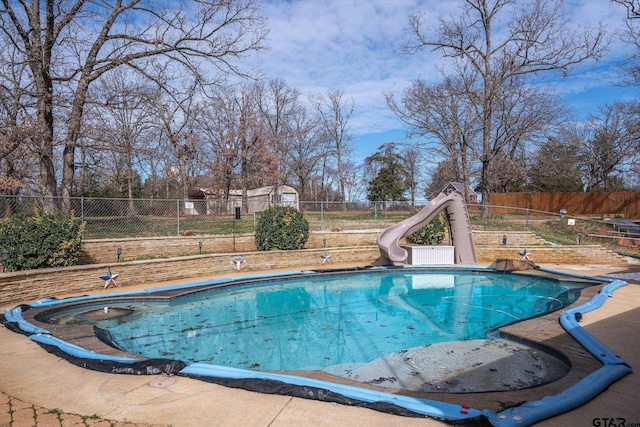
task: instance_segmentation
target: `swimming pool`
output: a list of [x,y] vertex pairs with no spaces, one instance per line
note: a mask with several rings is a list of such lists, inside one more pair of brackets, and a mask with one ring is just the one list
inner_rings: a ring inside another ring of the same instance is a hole
[[[96,297],[81,297],[64,300],[43,300],[30,305],[41,309],[33,318],[57,328],[62,325],[93,328],[103,341],[132,355],[153,359],[182,360],[189,366],[180,366],[179,374],[202,378],[225,378],[253,389],[284,383],[303,390],[303,395],[325,396],[325,400],[365,403],[379,410],[381,401],[414,413],[455,420],[484,416],[496,424],[505,415],[396,394],[295,375],[299,371],[320,371],[357,381],[351,374],[366,367],[406,360],[409,354],[418,359],[422,350],[448,343],[466,343],[468,352],[484,350],[475,340],[486,340],[488,333],[504,325],[560,309],[576,301],[586,283],[525,275],[497,274],[489,268],[374,268],[351,271],[303,271],[284,273],[275,279],[270,276],[247,276],[240,282],[228,279]],[[36,341],[59,348],[75,357],[97,359],[125,365],[139,362],[139,358],[116,353],[96,355],[70,343],[62,342],[46,329],[22,319],[20,309],[4,314],[8,321],[16,323]],[[626,365],[607,350],[596,348],[605,364]],[[394,380],[375,372],[366,385],[393,388],[381,380]],[[522,419],[521,411],[504,419]],[[621,287],[624,281],[610,284]]]
[[145,357],[178,359],[190,364],[198,362],[258,370],[285,371],[325,369],[346,364],[352,369],[378,358],[418,347],[444,342],[483,339],[498,327],[560,309],[574,302],[586,284],[560,281],[546,278],[496,274],[491,272],[465,271],[434,272],[422,269],[408,270],[380,270],[330,274],[293,276],[278,280],[268,279],[249,284],[218,287],[176,297],[168,301],[112,302],[105,306],[109,310],[122,310],[126,315],[93,319],[83,314],[95,310],[84,306],[55,310],[37,318],[48,323],[93,323],[97,334],[110,344],[128,353]]

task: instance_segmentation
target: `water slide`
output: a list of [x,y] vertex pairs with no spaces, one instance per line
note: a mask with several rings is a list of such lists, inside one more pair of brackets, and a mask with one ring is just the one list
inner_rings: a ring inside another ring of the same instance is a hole
[[399,241],[404,237],[413,233],[425,226],[441,212],[444,211],[451,243],[454,247],[454,263],[459,264],[477,264],[477,257],[470,223],[462,193],[455,191],[449,194],[441,193],[431,201],[421,210],[413,216],[389,227],[378,236],[377,241],[381,255],[381,261],[383,265],[398,262],[405,262],[408,257],[408,251],[399,245]]

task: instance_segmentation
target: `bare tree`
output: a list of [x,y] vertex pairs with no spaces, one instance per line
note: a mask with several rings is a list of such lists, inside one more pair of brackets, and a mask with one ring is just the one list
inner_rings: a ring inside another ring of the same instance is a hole
[[[607,43],[603,26],[593,31],[565,26],[562,10],[563,0],[541,0],[522,2],[511,0],[464,0],[465,7],[457,16],[448,20],[441,19],[439,28],[427,27],[423,15],[417,14],[410,17],[411,36],[404,46],[405,53],[413,53],[429,48],[440,51],[443,57],[453,61],[465,61],[479,74],[477,92],[480,98],[478,109],[482,129],[481,170],[482,202],[486,205],[490,203],[490,186],[486,184],[491,180],[491,145],[494,134],[495,113],[493,108],[502,87],[518,76],[528,76],[554,70],[567,73],[571,66],[592,58],[600,58],[604,53]],[[503,29],[499,27],[502,22],[507,22]]]
[[[480,129],[480,122],[476,113],[475,98],[473,94],[474,81],[472,72],[458,76],[445,77],[442,83],[430,85],[421,80],[417,80],[405,91],[400,106],[390,92],[385,95],[389,107],[401,120],[410,126],[410,135],[414,137],[426,137],[426,149],[437,154],[451,160],[451,166],[457,171],[455,175],[460,176],[465,187],[465,197],[469,203],[471,176],[471,164],[473,160],[474,148]],[[438,155],[430,155],[431,160],[437,160]]]
[[[362,194],[363,188],[361,188],[361,172],[362,166],[356,165],[352,159],[348,159],[344,165],[345,174],[344,178],[345,188],[345,199],[350,201],[357,200],[360,194]],[[343,208],[345,205],[343,202]]]
[[489,186],[492,192],[506,193],[507,192],[522,192],[527,181],[526,168],[526,155],[524,151],[520,150],[514,153],[509,152],[506,150],[502,149],[495,152],[492,156],[490,166],[493,172],[490,176],[490,179],[485,184]]
[[416,197],[418,186],[421,178],[420,163],[421,156],[419,151],[415,148],[408,148],[403,154],[402,165],[405,176],[405,183],[409,192],[410,198],[411,206],[415,208]]
[[[233,61],[248,52],[262,49],[266,31],[262,19],[256,15],[256,7],[253,0],[203,0],[172,3],[172,7],[135,0],[118,0],[111,2],[97,2],[82,0],[48,0],[28,2],[17,2],[2,0],[3,7],[0,11],[0,22],[4,33],[22,54],[31,71],[37,103],[36,114],[39,134],[41,138],[39,154],[42,189],[44,195],[70,197],[74,177],[75,148],[80,135],[82,119],[90,85],[108,72],[119,67],[128,67],[146,76],[150,62],[168,62],[203,81],[208,81],[207,75],[218,75],[210,69],[225,73],[244,74]],[[69,110],[64,131],[61,186],[58,192],[54,152],[55,106],[68,99]]]
[[613,2],[625,6],[627,11],[627,18],[625,22],[625,28],[620,35],[621,40],[625,43],[629,44],[634,49],[621,65],[624,74],[621,80],[622,84],[627,85],[640,85],[640,3],[636,0],[612,0]]
[[197,155],[198,147],[197,137],[194,133],[195,124],[200,114],[201,107],[197,100],[196,91],[198,86],[196,82],[191,82],[191,85],[185,84],[183,88],[170,91],[163,91],[161,86],[158,94],[154,95],[156,113],[160,120],[163,132],[167,139],[171,148],[174,162],[170,167],[170,172],[176,174],[180,180],[181,198],[186,201],[194,173],[188,167],[193,163]]
[[272,177],[274,185],[280,185],[287,174],[286,167],[286,157],[292,143],[295,116],[301,108],[299,101],[299,90],[290,87],[281,79],[274,79],[265,84],[260,82],[256,87],[256,100],[265,131],[265,136],[274,153],[278,172]]
[[533,145],[545,143],[550,135],[554,133],[568,113],[563,105],[548,91],[522,82],[520,78],[514,78],[503,85],[492,107],[494,115],[493,133],[489,152],[491,172],[488,180],[482,181],[480,185],[489,185],[489,192],[498,192],[521,191],[526,179],[526,158]]
[[238,128],[237,124],[242,111],[242,103],[237,101],[235,92],[230,88],[217,90],[206,102],[202,114],[202,130],[208,149],[209,155],[207,160],[216,190],[221,190],[228,200],[230,192],[237,180],[237,169],[240,163],[241,142],[238,137]]
[[292,118],[291,129],[291,141],[286,154],[287,169],[292,175],[292,182],[294,182],[299,192],[300,200],[306,200],[310,195],[310,187],[312,183],[313,175],[317,170],[322,157],[326,157],[324,150],[326,146],[319,128],[317,120],[309,116],[308,112],[304,107],[300,106]]
[[218,178],[219,188],[223,190],[228,198],[231,189],[241,188],[243,196],[243,211],[248,213],[248,190],[271,182],[272,178],[277,172],[277,163],[272,151],[266,141],[265,131],[256,102],[255,85],[244,84],[237,88],[221,89],[214,93],[207,102],[204,114],[206,124],[204,131],[211,145],[212,157],[210,167],[213,174]]
[[640,18],[640,3],[637,2],[637,0],[611,0],[612,2],[620,4],[624,6],[627,10],[627,18],[630,19]]
[[561,138],[561,134],[557,137],[551,137],[534,152],[527,170],[527,190],[542,192],[580,192],[584,190],[579,153],[579,146],[573,138]]
[[448,158],[439,162],[438,163],[430,175],[430,180],[423,194],[428,198],[435,198],[450,182],[461,182],[462,180],[459,167],[454,158]]
[[92,94],[90,98],[106,100],[100,103],[89,103],[87,110],[93,118],[92,125],[89,129],[85,119],[86,138],[91,138],[93,150],[112,153],[113,159],[110,163],[102,165],[102,170],[122,170],[110,178],[124,186],[122,193],[129,199],[129,214],[134,215],[135,211],[133,203],[134,191],[134,178],[141,176],[138,172],[139,156],[143,149],[147,138],[147,134],[155,129],[155,125],[152,119],[152,110],[147,100],[151,98],[151,89],[147,83],[125,73],[123,69],[118,69],[99,81],[94,87],[96,94]]
[[[17,195],[22,188],[27,186],[27,180],[34,177],[30,170],[33,166],[29,160],[33,152],[30,145],[24,142],[37,139],[37,132],[33,122],[28,114],[27,107],[28,98],[26,89],[21,84],[24,80],[23,76],[27,71],[25,66],[0,63],[0,194]],[[11,204],[3,202],[5,216],[10,216],[13,212]]]
[[330,147],[329,155],[335,160],[335,167],[339,189],[339,193],[346,210],[346,202],[347,172],[346,165],[349,160],[353,150],[352,141],[351,137],[348,131],[348,123],[353,112],[354,108],[353,100],[344,99],[345,96],[343,90],[330,90],[326,95],[326,97],[321,95],[311,98],[311,102],[318,114],[319,121],[321,128]]
[[[28,80],[29,70],[27,65],[21,59],[21,54],[10,42],[10,38],[5,34],[0,33],[0,50],[5,54],[0,56],[0,194],[16,195],[25,188],[34,189],[38,176],[32,171],[38,167],[33,160],[34,155],[37,151],[35,144],[39,138],[36,126],[30,111],[32,107],[31,88]],[[2,199],[4,215],[9,217],[14,211],[15,202],[11,199]]]
[[640,153],[640,115],[636,104],[612,103],[601,108],[599,116],[592,115],[588,123],[568,135],[576,140],[574,143],[580,143],[580,158],[586,180],[586,191],[613,191],[616,183],[621,182],[618,175],[632,167]]
[[[1,119],[0,130],[0,194],[7,195],[17,195],[26,187],[33,183],[34,177],[32,171],[35,165],[32,159],[32,151],[23,141],[34,140],[37,136],[37,132],[34,125],[28,121],[18,125],[11,121],[16,117],[2,117],[4,113],[0,107],[0,115]],[[16,204],[16,200],[12,198],[2,198],[0,201],[0,209],[4,217],[9,217],[15,212]],[[8,118],[10,123],[5,122]]]
[[[171,198],[166,183],[170,180],[169,175],[162,172],[170,170],[170,165],[172,164],[171,147],[164,133],[164,130],[160,127],[152,130],[144,135],[144,140],[140,152],[140,166],[141,174],[147,178],[144,184],[147,195],[153,199],[158,198]],[[162,188],[163,182],[165,185],[165,191],[163,195]]]

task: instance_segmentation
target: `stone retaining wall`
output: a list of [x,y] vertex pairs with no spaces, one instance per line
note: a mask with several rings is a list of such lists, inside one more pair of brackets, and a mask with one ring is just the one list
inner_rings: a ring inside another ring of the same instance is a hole
[[[82,242],[82,249],[79,264],[98,264],[114,262],[117,260],[117,253],[118,247],[123,248],[119,261],[128,261],[145,259],[174,257],[199,254],[199,242],[202,242],[202,254],[239,252],[240,253],[256,251],[255,234],[237,234],[239,235],[157,237],[153,238],[118,239],[86,240]],[[310,233],[309,238],[305,246],[308,249],[318,249],[326,247],[334,247],[375,246],[379,231],[371,231],[315,232]]]
[[97,264],[4,273],[0,275],[0,307],[30,302],[49,297],[58,297],[81,294],[102,289],[104,283],[99,277],[104,275],[109,267],[114,274],[118,273],[117,283],[122,288],[129,286],[177,280],[194,280],[202,277],[232,274],[243,275],[249,272],[276,269],[288,269],[288,270],[329,268],[337,264],[362,265],[370,265],[380,256],[377,246],[333,248],[327,250],[331,257],[329,264],[323,264],[321,256],[325,249],[312,249],[293,251],[248,252],[244,254],[246,265],[241,271],[234,270],[230,262],[235,253],[210,254],[161,259],[103,264]]
[[[199,242],[202,242],[202,254],[239,252],[239,253],[256,251],[255,234],[239,234],[234,236],[223,235],[213,236],[187,236],[120,239],[85,240],[82,244],[82,252],[80,258],[80,264],[98,264],[116,262],[118,246],[122,248],[120,261],[128,261],[158,258],[164,258],[199,254]],[[304,248],[309,249],[333,248],[337,247],[376,246],[376,240],[381,230],[367,230],[363,231],[319,232],[311,232]],[[507,246],[525,247],[527,245],[542,245],[547,243],[532,232],[516,232],[472,231],[476,245],[502,245],[503,234],[507,236]]]
[[544,245],[549,243],[532,232],[528,231],[519,232],[515,231],[502,232],[498,231],[481,231],[473,230],[473,237],[475,245],[502,245],[503,238],[506,237],[506,246],[519,246],[523,247],[526,245]]
[[[535,263],[542,264],[605,264],[609,265],[614,264],[629,264],[626,259],[598,245],[583,245],[579,246],[537,246],[527,248],[530,260]],[[479,263],[491,263],[499,258],[518,259],[522,257],[520,254],[524,248],[520,247],[496,246],[476,246],[476,251],[478,255]]]
[[[115,273],[121,274],[117,280],[121,287],[177,280],[189,280],[210,276],[245,274],[252,271],[278,269],[290,270],[327,268],[333,265],[368,265],[376,263],[379,257],[379,251],[375,241],[379,232],[338,232],[312,233],[307,245],[313,248],[296,251],[278,251],[256,252],[253,235],[237,235],[235,242],[237,251],[233,251],[233,236],[216,236],[139,239],[119,239],[83,242],[84,255],[99,263],[69,267],[12,272],[0,274],[0,308],[33,301],[47,297],[76,295],[101,289],[104,285],[99,277],[105,274],[108,267]],[[571,246],[541,246],[528,246],[531,262],[542,264],[627,264],[625,259],[600,246],[593,245]],[[490,264],[499,258],[521,259],[519,253],[527,244],[531,245],[530,236],[524,236],[509,232],[506,237],[514,242],[519,240],[523,245],[476,245],[480,265]],[[241,252],[246,260],[246,267],[240,272],[235,271],[230,264],[231,257]],[[502,233],[474,232],[474,239],[479,235],[492,241],[498,237],[501,243]],[[205,253],[198,255],[198,241],[203,241],[203,253],[216,248],[223,253]],[[323,264],[321,256],[324,252],[325,239],[331,264]],[[118,246],[123,247],[120,263],[116,263]],[[131,260],[135,258],[161,256],[163,259]]]

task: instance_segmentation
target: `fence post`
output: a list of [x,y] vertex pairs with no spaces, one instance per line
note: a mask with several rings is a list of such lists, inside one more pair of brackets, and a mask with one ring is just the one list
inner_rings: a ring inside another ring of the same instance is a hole
[[321,230],[324,231],[324,203],[325,202],[321,201]]
[[176,200],[177,222],[177,234],[179,237],[180,233],[180,201],[178,200]]
[[387,228],[388,210],[389,204],[388,206],[388,201],[385,200],[383,203],[384,203],[384,227],[382,228]]
[[84,196],[81,196],[81,210],[80,214],[81,218],[81,223],[85,222],[84,221]]

